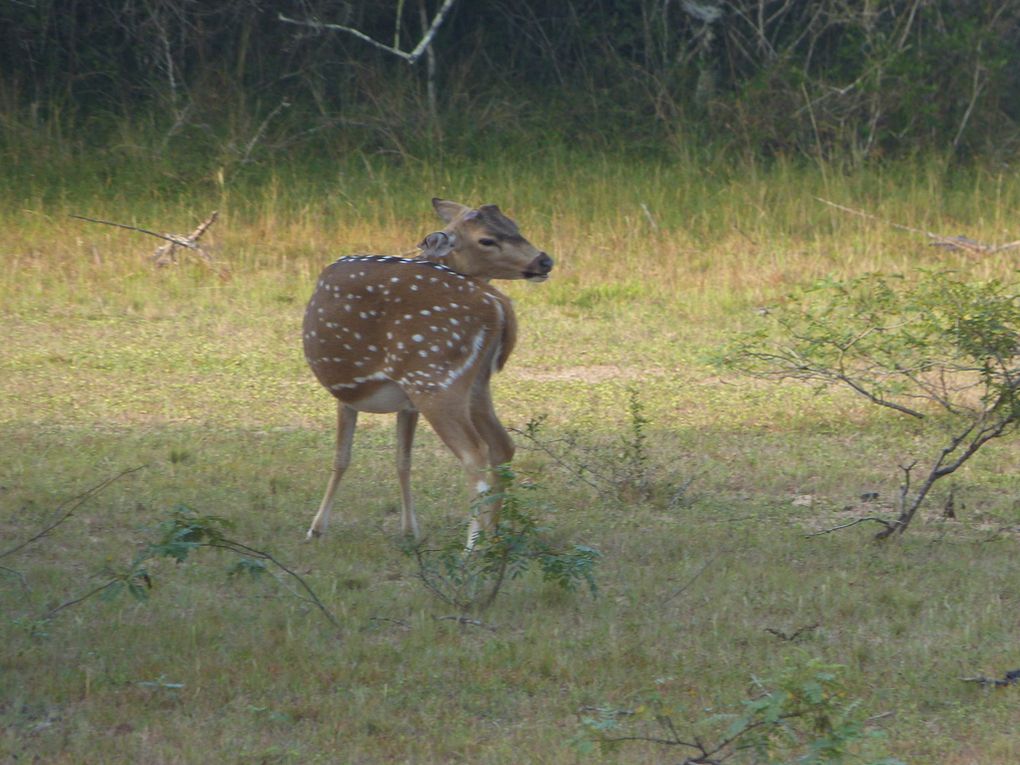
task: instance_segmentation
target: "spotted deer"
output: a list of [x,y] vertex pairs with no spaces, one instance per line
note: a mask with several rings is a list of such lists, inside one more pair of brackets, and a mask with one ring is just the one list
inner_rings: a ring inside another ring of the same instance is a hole
[[[488,283],[492,279],[523,279],[536,282],[547,280],[554,261],[522,237],[515,223],[492,204],[473,209],[456,202],[434,198],[431,204],[447,226],[424,239],[417,257],[360,255],[341,258],[322,272],[304,315],[303,338],[305,357],[318,380],[338,401],[336,448],[332,472],[323,499],[306,536],[310,539],[325,533],[337,486],[349,465],[358,412],[396,413],[397,473],[401,492],[402,532],[421,538],[410,488],[411,448],[420,413],[463,465],[474,497],[485,494],[499,482],[492,469],[511,460],[515,446],[494,412],[490,389],[491,374],[502,369],[515,345],[517,325],[511,301]],[[493,528],[498,516],[498,503],[485,503],[487,507],[471,520],[467,544],[470,549],[480,530]]]

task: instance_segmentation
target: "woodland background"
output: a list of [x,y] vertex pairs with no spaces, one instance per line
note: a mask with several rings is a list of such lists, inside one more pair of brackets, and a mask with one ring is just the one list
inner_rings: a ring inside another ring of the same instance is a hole
[[174,152],[181,163],[216,158],[250,163],[279,150],[340,159],[352,152],[394,152],[404,155],[525,150],[554,142],[657,153],[705,149],[744,156],[800,154],[849,162],[929,151],[1009,162],[1020,144],[1020,1],[879,0],[874,2],[766,0],[463,0],[454,4],[426,57],[413,66],[346,33],[282,23],[279,16],[351,26],[384,43],[411,49],[440,4],[434,0],[289,2],[168,0],[7,0],[0,5],[0,111],[5,122],[3,142],[32,141],[42,125],[60,133],[66,150],[105,148],[114,154],[142,149],[119,141],[127,123],[151,127],[149,151]]

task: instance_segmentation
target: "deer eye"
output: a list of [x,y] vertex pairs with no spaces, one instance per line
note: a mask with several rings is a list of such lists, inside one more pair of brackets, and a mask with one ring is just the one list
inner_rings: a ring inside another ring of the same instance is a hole
[[480,245],[485,246],[495,246],[497,243],[495,239],[489,238],[480,238],[478,241]]

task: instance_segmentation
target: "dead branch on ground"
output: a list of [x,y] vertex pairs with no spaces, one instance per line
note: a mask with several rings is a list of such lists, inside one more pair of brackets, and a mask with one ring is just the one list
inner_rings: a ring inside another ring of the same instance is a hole
[[199,240],[218,218],[218,211],[214,211],[188,235],[165,233],[161,234],[141,227],[74,214],[69,217],[90,222],[117,227],[142,233],[164,240],[166,244],[160,245],[148,259],[158,267],[178,264],[178,250],[190,252],[199,262],[221,278],[227,278],[228,272],[224,267],[216,265],[210,254],[199,245]]
[[998,245],[982,243],[962,235],[952,236],[947,236],[889,221],[867,212],[839,204],[820,197],[814,197],[817,201],[842,211],[888,225],[894,228],[912,233],[921,234],[932,240],[930,244],[935,247],[956,251],[962,251],[975,255],[988,255],[1020,247],[1020,240]]
[[808,636],[822,625],[817,622],[800,627],[791,633],[769,627],[764,628],[765,631],[784,641],[791,642],[795,642],[802,637]]
[[890,530],[895,530],[895,524],[883,518],[875,516],[870,516],[859,518],[853,521],[833,527],[810,533],[805,535],[805,538],[808,538],[830,533],[857,525],[866,522],[876,522],[881,524]]
[[1005,673],[1002,679],[990,678],[983,676],[968,677],[958,678],[964,682],[973,682],[978,683],[986,687],[1003,687],[1015,684],[1020,682],[1020,669],[1016,669]]

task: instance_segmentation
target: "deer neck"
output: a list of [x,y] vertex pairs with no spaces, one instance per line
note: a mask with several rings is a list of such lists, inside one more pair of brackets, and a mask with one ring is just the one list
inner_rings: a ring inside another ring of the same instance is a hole
[[456,250],[449,250],[441,253],[424,253],[419,255],[418,259],[445,267],[468,278],[487,284],[491,282],[491,278],[467,274],[458,269],[451,256]]

